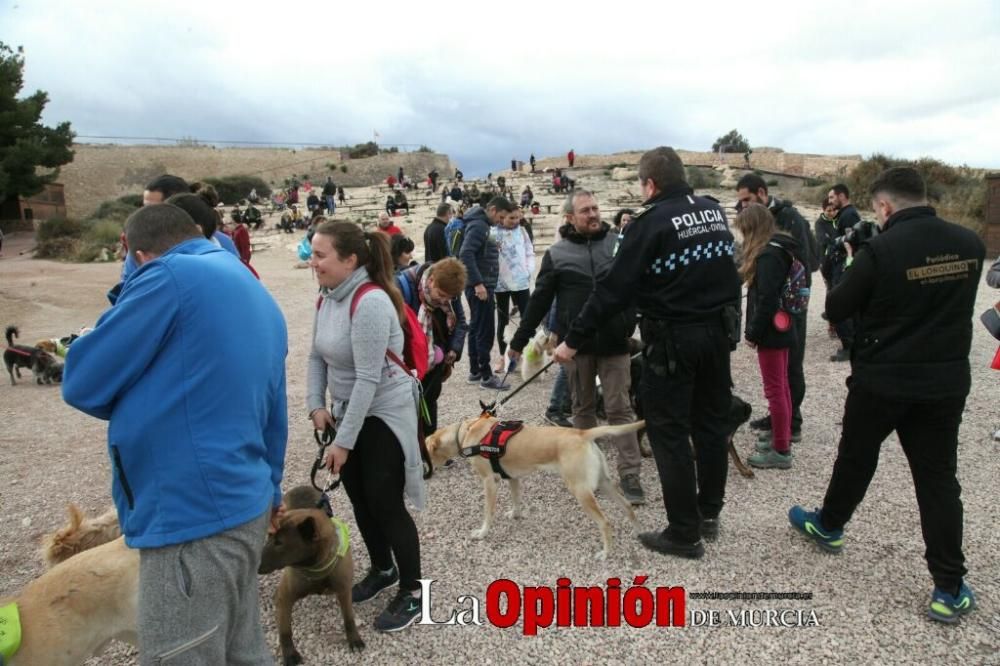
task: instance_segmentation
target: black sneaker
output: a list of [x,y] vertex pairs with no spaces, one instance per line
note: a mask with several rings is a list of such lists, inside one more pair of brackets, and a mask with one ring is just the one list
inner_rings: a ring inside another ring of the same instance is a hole
[[641,486],[638,474],[627,474],[620,479],[619,485],[625,498],[631,505],[635,506],[642,505],[646,503],[644,492]]
[[671,555],[691,559],[700,559],[704,554],[704,546],[700,540],[692,544],[675,541],[663,532],[646,532],[639,534],[639,540],[646,548],[662,554]]
[[398,583],[399,579],[398,572],[394,566],[390,573],[384,573],[372,567],[361,581],[353,585],[352,590],[352,602],[356,604],[367,601],[375,597],[382,591]]
[[467,382],[471,384],[478,384],[482,382],[482,376],[478,373],[470,373],[467,378]]
[[750,421],[750,428],[753,430],[763,432],[768,432],[772,430],[771,424],[770,415],[766,414],[762,418]]
[[544,420],[552,425],[560,427],[571,428],[573,427],[572,422],[563,414],[556,412],[549,412],[547,411],[544,417]]
[[720,520],[717,516],[716,518],[706,518],[701,521],[700,532],[703,539],[709,541],[714,541],[718,539],[720,528]]
[[421,615],[421,600],[413,596],[410,591],[398,590],[396,595],[386,608],[375,620],[373,626],[377,631],[386,632],[402,631],[416,621]]

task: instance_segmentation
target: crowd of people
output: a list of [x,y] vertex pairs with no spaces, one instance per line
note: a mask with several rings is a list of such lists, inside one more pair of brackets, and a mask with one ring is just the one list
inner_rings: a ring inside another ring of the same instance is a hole
[[[763,434],[749,464],[783,471],[793,467],[793,445],[807,433],[800,408],[807,387],[803,367],[811,274],[818,269],[831,286],[823,308],[852,367],[841,440],[824,499],[815,511],[794,505],[787,513],[790,524],[828,553],[843,550],[847,525],[872,482],[882,441],[895,430],[912,470],[933,590],[927,612],[933,619],[951,623],[975,607],[962,552],[962,507],[956,469],[958,427],[970,385],[971,321],[986,249],[974,233],[936,217],[919,174],[908,168],[887,169],[869,187],[877,223],[866,231],[844,185],[832,188],[813,232],[793,205],[769,194],[766,183],[751,173],[736,184],[738,242],[718,201],[694,193],[676,151],[660,147],[642,155],[637,175],[645,204],[604,221],[596,194],[570,187],[557,241],[544,252],[536,275],[533,235],[522,208],[536,203],[527,187],[518,207],[499,184],[483,193],[456,173],[423,236],[424,262],[414,262],[415,243],[394,224],[388,201],[375,230],[314,216],[309,260],[320,289],[308,361],[306,412],[317,431],[334,433],[323,464],[342,478],[368,555],[369,571],[352,589],[353,603],[364,603],[394,585],[397,591],[373,624],[380,632],[404,629],[420,616],[421,539],[404,498],[418,511],[427,503],[420,440],[437,429],[437,402],[463,353],[469,354],[468,383],[499,393],[539,328],[549,333],[560,368],[546,416],[555,426],[594,427],[600,410],[611,424],[631,423],[639,400],[662,491],[664,529],[638,535],[643,546],[656,553],[694,559],[705,556],[704,542],[720,538],[728,467],[727,442],[734,429],[730,354],[743,341],[756,351],[769,414],[751,424]],[[154,657],[185,644],[185,659],[213,662],[266,660],[255,576],[265,532],[280,525],[287,424],[285,361],[288,343],[283,313],[252,271],[245,220],[219,218],[210,189],[166,175],[147,185],[143,206],[126,223],[127,259],[121,282],[109,295],[112,306],[66,357],[63,391],[67,403],[109,423],[114,500],[127,543],[141,551],[139,645]],[[619,486],[630,504],[645,504],[640,445],[634,433],[616,437]],[[191,340],[240,340],[189,363]],[[331,213],[334,186],[328,178],[320,204]],[[159,447],[173,451],[169,466],[147,453]],[[180,575],[193,580],[188,590],[164,583]]]

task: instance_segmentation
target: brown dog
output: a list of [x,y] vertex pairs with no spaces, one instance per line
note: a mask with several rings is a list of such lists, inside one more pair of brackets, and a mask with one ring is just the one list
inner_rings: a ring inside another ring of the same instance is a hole
[[302,657],[294,646],[292,632],[292,609],[297,600],[312,594],[336,594],[341,609],[348,645],[351,651],[363,649],[365,645],[357,629],[352,603],[353,563],[345,526],[340,527],[318,507],[322,494],[310,486],[299,486],[287,492],[282,500],[286,511],[276,532],[269,536],[263,550],[259,573],[266,574],[284,568],[276,595],[276,619],[283,662],[286,666],[303,663]]
[[0,600],[0,607],[15,601],[19,612],[22,639],[19,649],[10,661],[10,665],[76,666],[88,658],[100,654],[113,638],[136,645],[136,624],[138,602],[139,552],[126,546],[122,537],[113,540],[70,557],[27,585],[15,598]]
[[[558,427],[527,426],[510,438],[500,465],[509,476],[513,506],[507,517],[521,518],[521,489],[519,479],[541,469],[558,470],[566,485],[585,511],[598,524],[604,548],[595,555],[598,559],[606,558],[612,547],[612,527],[598,505],[593,491],[599,487],[603,493],[620,504],[634,524],[636,520],[634,510],[611,479],[604,454],[594,442],[598,438],[638,431],[645,426],[644,420],[631,424],[599,427],[586,430]],[[456,423],[434,433],[426,439],[427,449],[435,466],[460,455],[460,449],[477,445],[498,420],[485,414],[478,418]],[[497,480],[489,460],[475,454],[468,459],[484,484],[484,520],[482,526],[471,534],[474,539],[483,539],[492,525],[496,510]]]

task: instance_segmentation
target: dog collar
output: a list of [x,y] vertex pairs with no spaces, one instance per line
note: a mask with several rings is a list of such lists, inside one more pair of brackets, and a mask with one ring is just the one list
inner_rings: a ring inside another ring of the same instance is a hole
[[347,524],[337,518],[331,517],[330,519],[338,536],[338,547],[327,562],[320,566],[312,567],[294,567],[301,571],[306,578],[315,579],[324,578],[327,574],[346,554],[349,548],[349,532]]
[[16,601],[0,607],[0,665],[11,660],[18,650],[21,644],[21,628],[18,609]]

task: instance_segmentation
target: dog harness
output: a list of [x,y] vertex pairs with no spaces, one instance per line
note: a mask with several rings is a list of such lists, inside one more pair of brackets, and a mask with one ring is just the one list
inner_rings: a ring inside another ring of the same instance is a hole
[[311,579],[317,579],[324,578],[328,573],[346,554],[349,548],[350,540],[348,527],[346,523],[334,517],[329,517],[338,536],[338,546],[336,550],[328,561],[322,565],[317,567],[294,567],[302,572],[305,577]]
[[498,460],[504,456],[507,444],[511,438],[523,429],[523,421],[497,421],[477,445],[464,449],[460,449],[460,454],[464,457],[471,457],[477,454],[489,460],[493,472],[505,479],[512,478],[502,469]]
[[19,649],[21,642],[21,628],[18,607],[16,601],[0,607],[0,666],[10,661]]

